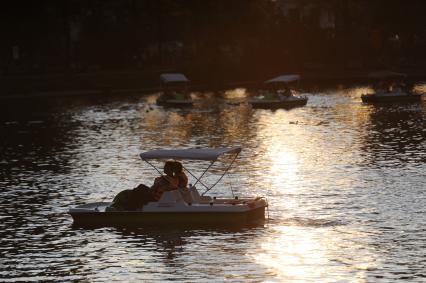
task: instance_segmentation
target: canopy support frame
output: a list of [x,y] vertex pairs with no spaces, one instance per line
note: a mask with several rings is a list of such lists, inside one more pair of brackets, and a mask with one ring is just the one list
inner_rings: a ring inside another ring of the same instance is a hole
[[[199,178],[198,178],[189,170],[184,166],[182,165],[183,167],[191,176],[197,180],[195,184],[191,186],[195,186],[197,183],[198,182],[204,187],[207,189],[208,189],[208,186],[206,185],[202,182],[201,181],[200,179],[201,179],[201,175],[200,178]],[[204,171],[207,172],[207,171],[211,166],[214,162],[214,160],[209,167]]]
[[[203,176],[211,167],[215,162],[216,161],[212,161],[208,167],[205,170],[200,177],[197,178],[192,172],[185,167],[184,168],[192,177],[196,179],[196,181],[194,185],[191,186],[195,186],[198,182],[199,183],[208,190],[210,189],[212,188],[210,188],[202,182],[201,183],[201,179]],[[144,161],[152,167],[161,175],[162,175],[161,171],[153,164],[146,159],[141,159]]]
[[[199,183],[206,189],[201,195],[203,196],[209,191],[212,189],[222,180],[226,173],[227,173],[234,163],[240,152],[236,152],[238,153],[234,153],[234,156],[232,160],[224,172],[214,184],[209,187],[201,181],[202,178],[206,173],[213,165],[217,160],[213,160],[209,165],[198,178],[189,170],[185,167],[183,167],[192,177],[196,179],[196,182],[191,186],[195,187],[195,185]],[[144,161],[152,167],[161,175],[162,175],[161,171],[153,164],[152,163],[147,160],[149,159],[142,158],[143,162]]]
[[[214,187],[218,184],[229,170],[232,166],[239,154],[240,153],[236,153],[233,159],[229,165],[225,170],[224,172],[216,182],[209,188],[201,194],[203,196]],[[210,169],[211,165],[215,162],[212,162],[212,163],[209,167]],[[204,172],[205,173],[207,170]]]

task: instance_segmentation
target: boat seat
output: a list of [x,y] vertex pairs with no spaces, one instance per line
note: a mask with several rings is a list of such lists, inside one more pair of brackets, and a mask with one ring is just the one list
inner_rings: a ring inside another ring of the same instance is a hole
[[189,188],[190,193],[193,203],[211,202],[211,197],[207,196],[201,196],[195,186],[193,186]]
[[185,202],[182,196],[179,191],[175,190],[171,191],[168,191],[164,192],[158,202],[159,203],[183,203]]
[[178,190],[181,196],[186,203],[191,204],[189,203],[194,203],[194,200],[189,189],[187,188],[179,188],[179,190]]
[[209,197],[200,196],[200,195],[197,189],[193,186],[189,188],[181,188],[178,190],[184,202],[185,202],[188,204],[206,202],[208,202],[212,199]]
[[158,203],[185,203],[189,204],[196,203],[207,203],[211,201],[211,197],[207,196],[201,196],[198,191],[193,185],[192,187],[188,189],[184,188],[178,190],[168,191],[164,192],[161,197]]

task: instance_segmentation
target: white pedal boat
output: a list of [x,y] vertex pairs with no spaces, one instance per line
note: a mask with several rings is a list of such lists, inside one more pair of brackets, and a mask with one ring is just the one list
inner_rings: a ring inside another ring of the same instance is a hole
[[[174,225],[243,226],[262,222],[265,218],[265,210],[268,205],[267,200],[263,197],[235,198],[219,198],[200,195],[195,186],[198,182],[206,188],[205,193],[215,187],[227,172],[240,152],[242,148],[237,147],[233,148],[164,150],[157,150],[146,152],[139,156],[158,171],[156,167],[149,162],[150,159],[177,159],[202,160],[211,161],[210,165],[198,178],[185,168],[188,173],[196,179],[196,183],[188,189],[182,189],[164,192],[158,202],[149,202],[140,209],[132,211],[118,211],[111,208],[111,202],[99,202],[76,206],[69,210],[76,226],[128,226],[133,227]],[[202,183],[201,179],[222,154],[233,154],[234,158],[225,171],[215,183],[209,187]]]
[[287,96],[283,96],[283,90],[287,89],[291,90],[289,84],[295,82],[300,82],[301,76],[297,74],[292,74],[290,75],[282,75],[267,81],[264,84],[269,91],[275,98],[267,98],[260,96],[252,98],[248,101],[252,108],[259,109],[290,109],[296,107],[304,106],[307,104],[308,98],[304,96],[297,96],[293,94]]
[[[400,86],[405,85],[403,81],[407,75],[403,73],[394,72],[385,70],[385,71],[370,72],[367,76],[373,79],[378,80],[375,87],[375,93],[366,94],[362,94],[361,98],[364,103],[393,103],[416,102],[421,102],[423,97],[419,94],[414,93],[407,89],[403,90]],[[394,88],[396,82],[400,81],[399,87]]]
[[[189,93],[188,87],[189,83],[188,78],[184,74],[178,73],[166,73],[160,75],[160,79],[162,83],[162,94],[157,98],[156,103],[159,106],[167,107],[184,108],[193,106],[193,101]],[[178,99],[178,97],[182,95],[182,97]]]
[[386,93],[381,93],[365,94],[361,95],[361,98],[364,103],[376,103],[397,102],[421,102],[423,97],[419,94],[414,94],[410,92],[388,92]]

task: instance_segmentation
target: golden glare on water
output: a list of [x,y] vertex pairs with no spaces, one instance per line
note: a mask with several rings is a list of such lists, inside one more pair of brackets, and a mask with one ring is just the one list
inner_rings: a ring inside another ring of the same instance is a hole
[[257,134],[260,139],[258,154],[262,155],[265,160],[261,162],[269,164],[268,173],[265,177],[271,182],[272,187],[279,189],[288,188],[288,185],[296,182],[298,178],[299,168],[301,164],[300,153],[304,147],[303,140],[295,141],[298,136],[302,136],[304,131],[302,124],[305,121],[298,121],[301,119],[287,112],[267,113],[266,111],[265,115],[260,116],[258,121]]
[[420,84],[416,84],[413,89],[413,90],[415,93],[426,94],[426,84],[424,83]]
[[[361,230],[342,227],[335,219],[343,217],[338,214],[325,213],[317,206],[320,201],[326,210],[333,206],[333,201],[320,195],[328,195],[332,191],[356,186],[356,180],[363,178],[355,172],[346,175],[342,173],[337,179],[324,173],[352,167],[348,160],[357,163],[360,157],[353,154],[353,150],[360,147],[359,142],[365,133],[361,130],[354,135],[352,129],[369,122],[371,109],[363,106],[358,102],[360,95],[372,91],[368,86],[341,91],[345,94],[337,97],[342,102],[329,110],[325,108],[318,112],[314,120],[312,116],[306,116],[296,110],[291,111],[261,112],[257,117],[257,135],[260,139],[257,151],[262,158],[255,162],[269,165],[261,177],[268,188],[268,195],[279,195],[279,200],[271,199],[272,206],[280,207],[279,211],[272,212],[272,220],[275,225],[271,225],[268,235],[258,240],[261,249],[255,254],[251,254],[255,261],[264,266],[279,281],[320,282],[325,278],[345,281],[348,272],[353,273],[351,282],[368,282],[366,271],[375,269],[380,256],[370,247],[360,244],[361,239],[368,239],[369,235]],[[311,182],[312,175],[322,176],[322,183]],[[324,131],[324,127],[328,128],[333,127],[334,131]],[[350,254],[357,254],[356,261]],[[281,223],[275,223],[276,219],[281,219]],[[319,104],[323,98],[317,97]],[[312,199],[309,195],[318,196]]]
[[245,88],[238,88],[234,89],[228,90],[224,92],[224,98],[231,99],[243,98],[247,96],[247,93]]
[[365,94],[369,94],[374,92],[373,88],[371,87],[366,86],[364,87],[354,87],[349,89],[345,89],[341,91],[341,94],[345,96],[348,96],[357,100],[357,101],[361,101],[361,95]]
[[294,181],[297,177],[298,166],[298,162],[297,158],[294,153],[290,152],[284,147],[276,147],[270,152],[271,162],[272,160],[271,169],[271,173],[278,177],[275,180],[277,184],[283,184],[290,181]]
[[[304,233],[300,227],[278,226],[274,228],[276,237],[266,238],[261,245],[262,252],[253,257],[259,263],[264,265],[275,273],[278,279],[287,280],[300,280],[304,278],[321,278],[321,274],[325,271],[323,268],[312,268],[312,266],[320,267],[327,265],[327,261],[326,252],[319,242],[309,233]],[[298,234],[297,240],[292,240],[287,236],[293,234]]]
[[[353,279],[351,282],[367,282],[366,271],[377,268],[379,260],[378,255],[356,243],[357,241],[366,236],[365,233],[358,233],[354,231],[346,231],[343,238],[337,229],[318,228],[288,225],[271,227],[271,236],[260,240],[260,244],[261,248],[259,252],[251,255],[257,263],[264,265],[270,273],[274,274],[276,279],[284,281],[299,281],[320,282],[325,278],[333,278],[334,282],[340,280],[348,280],[345,275],[349,268],[349,262],[353,261],[352,253],[357,254],[362,250],[364,255],[358,256],[354,264]],[[350,243],[352,247],[350,252],[343,253],[340,249],[346,244]]]

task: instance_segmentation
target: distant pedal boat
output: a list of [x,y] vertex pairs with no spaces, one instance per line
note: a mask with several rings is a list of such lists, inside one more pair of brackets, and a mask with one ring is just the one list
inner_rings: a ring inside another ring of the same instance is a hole
[[[296,107],[305,106],[309,98],[300,96],[291,95],[289,96],[278,99],[253,98],[248,101],[250,105],[254,108],[261,109],[290,109]],[[287,84],[300,81],[301,76],[296,74],[290,75],[284,75],[265,81],[265,85],[271,86],[275,86],[275,89],[284,88],[288,88]],[[276,96],[279,97],[278,92],[276,92]]]
[[390,92],[388,93],[384,93],[376,94],[378,93],[369,94],[365,94],[361,95],[361,98],[364,103],[382,103],[403,102],[419,102],[422,100],[422,96],[419,94],[412,94],[408,92],[400,92],[396,93]]
[[267,99],[253,99],[249,100],[249,102],[253,108],[260,109],[290,109],[295,107],[304,106],[307,104],[307,100],[309,100],[305,97],[300,97],[292,96],[287,99],[283,100],[275,99],[271,100]]
[[[419,102],[422,100],[422,96],[419,94],[412,93],[408,91],[403,91],[402,89],[398,89],[393,91],[388,91],[390,86],[392,82],[399,81],[403,80],[407,75],[403,73],[395,72],[387,70],[380,71],[370,72],[368,75],[369,78],[373,79],[377,82],[378,80],[382,92],[378,92],[369,94],[361,94],[361,100],[365,103],[394,103],[415,102]],[[382,88],[383,84],[387,87],[382,89]]]
[[193,105],[193,100],[191,99],[181,99],[183,100],[177,99],[159,99],[161,98],[157,99],[156,103],[158,106],[169,107],[174,107],[178,108],[187,107],[192,107]]
[[[110,202],[98,202],[81,205],[68,209],[76,226],[88,226],[92,227],[105,226],[131,226],[131,227],[175,225],[230,226],[244,226],[263,221],[265,217],[265,210],[268,205],[266,198],[262,197],[236,198],[213,198],[209,196],[200,195],[195,186],[192,186],[188,189],[184,189],[184,193],[180,190],[164,192],[158,202],[150,202],[138,210],[128,211],[116,210],[112,208]],[[234,158],[217,182],[205,191],[206,193],[215,186],[227,172],[242,149],[240,147],[230,148],[184,149],[178,150],[157,150],[145,152],[140,155],[143,160],[153,166],[148,160],[153,159],[182,159],[211,161],[210,165],[197,180],[197,184],[214,162],[223,154],[233,154]]]
[[170,93],[176,91],[176,89],[181,89],[179,90],[187,94],[188,90],[189,79],[183,74],[179,73],[166,73],[160,75],[160,79],[162,83],[162,87],[163,91],[159,98],[157,98],[156,103],[157,105],[165,107],[174,107],[178,108],[187,107],[193,107],[193,102],[192,98],[184,98],[180,99],[174,98],[170,98],[174,96],[165,94]]

